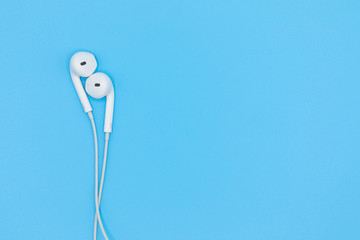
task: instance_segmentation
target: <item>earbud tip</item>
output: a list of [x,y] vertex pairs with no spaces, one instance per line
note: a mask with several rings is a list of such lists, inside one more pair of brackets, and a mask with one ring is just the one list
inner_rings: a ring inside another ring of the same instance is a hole
[[70,68],[72,72],[80,76],[81,77],[88,77],[94,73],[97,67],[97,62],[93,54],[92,54],[88,52],[76,52],[72,57],[70,63]]
[[94,98],[98,98],[96,99],[102,98],[109,94],[113,88],[113,86],[111,80],[106,74],[99,72],[93,74],[86,80],[85,87],[87,93]]

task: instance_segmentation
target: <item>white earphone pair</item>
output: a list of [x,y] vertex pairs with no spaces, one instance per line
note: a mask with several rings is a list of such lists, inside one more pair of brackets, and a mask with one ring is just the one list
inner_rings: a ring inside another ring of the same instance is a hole
[[[95,211],[96,209],[94,224],[94,240],[96,240],[97,234],[97,222],[99,222],[100,227],[106,240],[108,240],[108,238],[101,219],[100,212],[100,204],[105,173],[107,156],[109,136],[112,130],[113,115],[114,107],[114,89],[111,79],[105,74],[100,72],[94,73],[97,67],[97,62],[93,54],[86,52],[77,52],[72,57],[70,61],[70,70],[71,78],[84,110],[88,115],[92,125],[94,135],[95,151]],[[98,146],[97,133],[91,105],[87,96],[86,92],[94,98],[99,99],[106,96],[106,105],[104,126],[105,138],[105,146],[101,179],[99,188],[98,175]],[[86,77],[85,90],[81,82],[80,77]]]
[[91,105],[85,92],[82,84],[79,77],[87,77],[85,88],[87,93],[94,98],[98,99],[102,98],[106,96],[106,106],[104,128],[104,132],[111,132],[112,130],[113,113],[114,105],[114,90],[113,85],[109,77],[104,73],[98,72],[94,73],[97,67],[97,62],[93,54],[86,52],[76,52],[72,57],[70,63],[70,72],[72,80],[85,112],[87,113],[92,111]]

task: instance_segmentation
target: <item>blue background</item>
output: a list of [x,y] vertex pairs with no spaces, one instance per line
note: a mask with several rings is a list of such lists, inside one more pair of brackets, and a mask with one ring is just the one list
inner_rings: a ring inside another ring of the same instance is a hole
[[[1,116],[0,155],[0,239],[92,239],[94,208],[94,176],[93,143],[91,125],[81,106],[69,76],[69,59],[78,50],[88,50],[96,55],[100,70],[110,75],[115,85],[116,99],[113,133],[110,140],[109,158],[102,205],[102,215],[111,239],[155,240],[303,240],[360,239],[360,112],[360,1],[350,1],[201,0],[69,1],[25,1],[1,0],[0,15]],[[99,133],[100,149],[103,149],[103,122],[105,102],[91,99]]]

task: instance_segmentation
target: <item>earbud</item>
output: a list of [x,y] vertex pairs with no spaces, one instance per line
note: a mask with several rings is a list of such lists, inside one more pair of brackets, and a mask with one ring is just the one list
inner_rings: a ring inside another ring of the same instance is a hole
[[97,63],[95,58],[94,55],[88,52],[76,52],[72,57],[70,63],[70,72],[73,83],[85,112],[87,113],[93,110],[92,109],[92,108],[85,92],[82,84],[80,80],[80,77],[88,77],[94,73],[97,67]]
[[114,90],[113,85],[111,80],[106,74],[99,72],[92,74],[91,76],[87,78],[85,85],[86,92],[92,97],[98,99],[102,98],[106,96],[106,108],[105,113],[104,132],[109,133],[112,131],[113,112],[114,108]]

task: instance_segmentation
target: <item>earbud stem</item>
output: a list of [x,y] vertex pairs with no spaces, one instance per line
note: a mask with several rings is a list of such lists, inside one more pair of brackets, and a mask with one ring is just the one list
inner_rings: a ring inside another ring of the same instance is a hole
[[92,108],[89,101],[82,84],[79,76],[71,72],[71,77],[75,88],[80,100],[86,114],[87,113],[93,110],[92,109]]
[[110,93],[106,96],[106,107],[105,114],[104,131],[106,133],[111,133],[112,129],[113,116],[114,106],[114,89],[112,88]]

